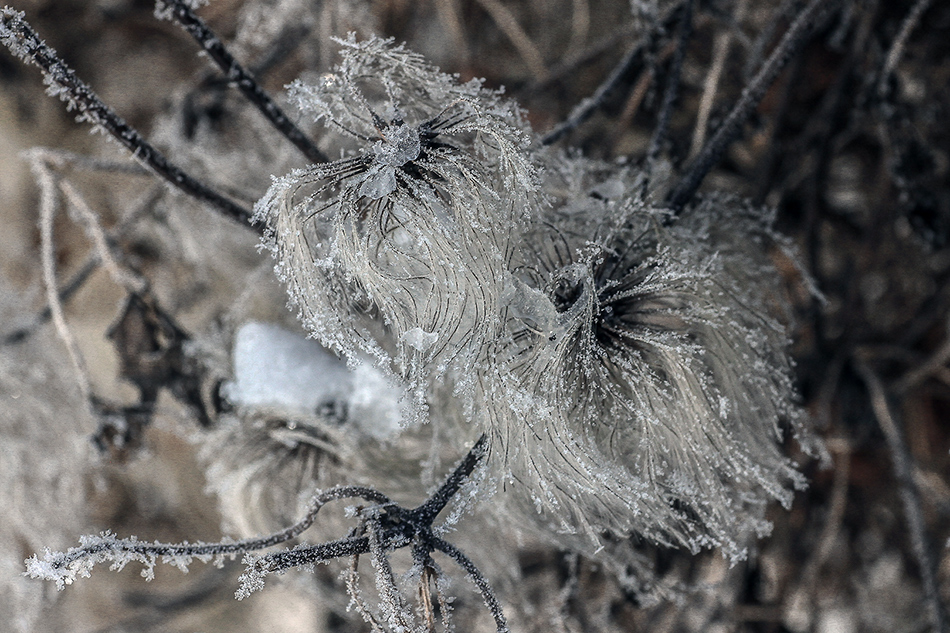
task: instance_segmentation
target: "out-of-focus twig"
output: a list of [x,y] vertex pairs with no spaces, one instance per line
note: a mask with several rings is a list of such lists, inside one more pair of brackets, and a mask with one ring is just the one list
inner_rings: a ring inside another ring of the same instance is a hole
[[[50,169],[60,170],[69,167],[87,170],[140,176],[149,175],[148,171],[138,165],[104,160],[61,150],[53,150],[46,148],[32,148],[26,155],[30,161],[40,160]],[[152,208],[163,193],[162,186],[156,185],[149,189],[140,201],[132,205],[131,209],[120,219],[116,226],[104,235],[105,242],[110,245],[122,239],[139,219]],[[60,304],[68,300],[81,289],[102,263],[101,254],[94,248],[80,266],[58,290],[57,299]],[[0,346],[22,343],[53,317],[53,312],[48,303],[34,318],[31,323],[4,334],[0,340]]]
[[680,20],[675,49],[670,64],[669,71],[666,75],[666,85],[657,121],[645,157],[645,166],[646,176],[643,180],[641,197],[645,197],[650,185],[651,173],[655,163],[659,156],[669,130],[670,122],[679,90],[685,51],[693,28],[692,15],[692,2],[688,1],[682,5]]
[[887,54],[882,70],[878,79],[878,94],[885,94],[888,80],[895,70],[905,49],[907,41],[923,15],[931,4],[931,0],[918,0],[903,21],[899,32]]
[[948,319],[945,330],[945,338],[942,344],[926,361],[910,370],[896,383],[896,388],[898,392],[904,392],[945,368],[950,359],[950,319]]
[[936,578],[936,563],[927,535],[919,491],[913,475],[914,470],[913,461],[900,428],[898,419],[889,402],[882,382],[862,358],[856,358],[855,367],[867,387],[874,415],[884,434],[892,459],[913,552],[921,575],[925,604],[933,631],[940,633],[947,631],[947,624],[941,603]]
[[57,192],[58,187],[57,176],[40,160],[36,159],[31,162],[31,168],[40,187],[40,230],[43,279],[48,304],[55,329],[66,348],[85,402],[90,402],[91,388],[87,367],[83,356],[65,318],[57,289],[54,231],[54,220],[60,201]]
[[804,42],[825,10],[836,4],[836,0],[811,0],[804,10],[799,14],[749,85],[744,89],[740,98],[716,132],[689,166],[667,198],[668,206],[677,213],[690,201],[708,172],[719,162],[728,147],[739,135],[742,125],[746,122],[786,63]]
[[[712,62],[706,74],[703,86],[703,90],[689,153],[690,158],[695,157],[701,149],[706,136],[706,130],[720,80],[731,45],[733,34],[732,29],[725,29],[715,35],[713,45]],[[739,0],[735,8],[733,17],[737,24],[741,22],[747,8],[749,0]]]
[[543,80],[547,74],[547,69],[540,51],[522,27],[512,12],[499,0],[476,0],[491,17],[500,29],[511,42],[533,75],[535,80]]

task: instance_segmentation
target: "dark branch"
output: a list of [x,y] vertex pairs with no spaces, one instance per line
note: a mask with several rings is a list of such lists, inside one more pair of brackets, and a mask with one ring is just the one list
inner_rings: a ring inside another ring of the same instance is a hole
[[[74,295],[85,283],[94,272],[99,268],[101,261],[97,253],[91,253],[82,265],[58,292],[59,301],[64,302]],[[47,304],[34,318],[30,323],[5,334],[0,341],[0,346],[10,345],[22,343],[35,333],[39,328],[48,322],[52,316],[52,309]]]
[[435,549],[450,557],[465,570],[481,594],[495,621],[498,633],[503,633],[509,630],[503,611],[488,582],[471,560],[452,544],[440,538],[434,537],[431,542]]
[[740,98],[716,132],[693,161],[667,198],[668,206],[675,212],[679,212],[693,197],[706,175],[721,159],[729,145],[741,135],[741,128],[752,114],[779,73],[795,52],[800,48],[811,33],[823,10],[838,0],[811,0],[804,10],[800,13],[749,85],[744,89]]
[[677,45],[667,75],[666,85],[658,119],[646,155],[646,164],[647,176],[643,182],[643,192],[644,196],[649,185],[650,174],[659,155],[668,132],[674,106],[678,95],[685,52],[692,30],[692,2],[688,0],[682,5]]
[[[567,119],[556,126],[542,137],[541,144],[548,145],[556,142],[585,122],[596,110],[602,107],[607,98],[619,85],[623,79],[637,62],[642,60],[645,51],[657,34],[653,33],[637,42],[631,47],[607,77],[598,87],[591,96],[580,102],[571,112]],[[661,32],[673,24],[673,19],[678,13],[673,10],[666,19],[658,24],[657,31]]]
[[328,561],[340,557],[345,557],[369,553],[370,549],[369,538],[363,535],[362,537],[348,537],[313,546],[283,551],[270,554],[260,559],[257,564],[260,570],[269,573],[278,572],[289,569]]
[[421,524],[431,525],[435,518],[458,491],[462,485],[469,477],[487,452],[488,446],[487,436],[482,434],[470,451],[435,493],[424,503],[410,513],[415,521]]
[[945,633],[948,625],[941,602],[937,579],[937,564],[926,530],[920,495],[913,473],[914,462],[903,436],[898,417],[893,410],[881,381],[863,360],[858,359],[855,366],[867,387],[875,417],[883,432],[892,457],[894,471],[903,505],[910,540],[922,580],[924,598],[933,632]]
[[44,72],[46,81],[50,86],[49,92],[65,101],[68,109],[79,111],[81,120],[86,120],[102,128],[132,153],[133,157],[166,181],[188,195],[211,206],[229,218],[249,227],[252,215],[250,210],[221,195],[192,177],[173,164],[99,98],[93,90],[86,84],[60,59],[55,51],[41,40],[35,31],[23,18],[21,13],[5,8],[0,11],[0,39],[12,52],[23,60],[36,65]]
[[159,0],[157,4],[161,14],[163,8],[197,41],[226,76],[229,82],[233,83],[251,103],[255,105],[271,124],[289,140],[313,163],[329,162],[328,157],[319,150],[314,144],[285,114],[256,81],[250,73],[240,65],[225,47],[221,41],[193,11],[183,0]]

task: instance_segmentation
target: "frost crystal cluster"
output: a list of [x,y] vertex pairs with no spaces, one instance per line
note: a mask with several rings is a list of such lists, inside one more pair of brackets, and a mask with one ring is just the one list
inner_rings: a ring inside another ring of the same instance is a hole
[[470,438],[484,431],[491,440],[490,465],[508,508],[540,518],[544,531],[588,552],[597,551],[605,536],[642,535],[656,542],[695,550],[718,546],[732,559],[744,557],[746,536],[768,531],[761,512],[769,499],[790,503],[791,489],[804,482],[779,449],[784,425],[792,428],[803,444],[809,444],[791,383],[780,284],[768,252],[779,243],[762,211],[725,197],[711,197],[674,216],[652,203],[661,186],[643,181],[636,170],[538,149],[518,108],[475,81],[462,84],[425,63],[421,57],[382,39],[343,41],[342,64],[315,83],[295,83],[292,96],[303,112],[322,122],[342,141],[341,158],[278,178],[255,210],[265,223],[279,272],[308,329],[323,343],[351,359],[368,352],[409,386],[416,414]]

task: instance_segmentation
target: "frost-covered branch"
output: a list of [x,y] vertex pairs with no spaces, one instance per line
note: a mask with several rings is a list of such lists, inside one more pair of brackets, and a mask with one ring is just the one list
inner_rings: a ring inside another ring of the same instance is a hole
[[5,6],[0,12],[0,41],[15,55],[25,62],[36,65],[42,70],[49,95],[58,97],[66,103],[68,110],[79,112],[78,120],[92,123],[97,128],[105,131],[132,153],[133,157],[166,181],[188,195],[211,206],[231,219],[249,226],[251,215],[249,210],[227,198],[197,180],[172,163],[123,119],[104,103],[92,89],[76,75],[74,71],[60,59],[57,52],[43,42],[35,31],[24,19],[24,14]]
[[463,568],[480,592],[495,621],[497,631],[501,633],[509,630],[503,611],[488,582],[471,560],[457,548],[443,539],[437,538],[433,541],[434,548],[448,556]]
[[311,162],[318,163],[329,162],[328,157],[294,124],[247,70],[234,58],[221,41],[194,12],[187,2],[180,0],[158,0],[156,7],[156,14],[162,17],[169,16],[182,26],[202,47],[225,75],[258,110],[267,118],[269,122],[300,150]]
[[[241,584],[235,595],[242,599],[263,588],[266,576],[293,568],[310,566],[339,558],[352,558],[351,573],[354,577],[359,555],[370,554],[376,571],[376,585],[386,622],[395,630],[410,631],[432,630],[424,625],[417,626],[414,611],[400,591],[389,558],[391,551],[412,545],[414,563],[424,570],[434,568],[430,555],[433,551],[443,552],[459,564],[474,582],[491,612],[499,632],[508,630],[504,614],[487,581],[472,561],[454,546],[437,536],[433,524],[437,516],[483,459],[487,450],[487,438],[483,435],[437,490],[426,502],[413,509],[402,508],[378,491],[360,486],[337,487],[315,495],[304,517],[294,525],[273,534],[245,540],[170,544],[140,541],[135,537],[120,539],[110,532],[80,538],[80,545],[65,552],[46,551],[42,559],[36,555],[26,560],[26,576],[55,582],[60,590],[80,577],[88,577],[96,563],[111,562],[111,570],[120,570],[133,561],[145,566],[141,574],[148,580],[153,579],[156,562],[170,564],[186,572],[194,559],[219,565],[241,553],[247,568],[239,579]],[[312,546],[305,545],[261,556],[252,553],[292,540],[311,527],[322,507],[332,500],[360,498],[371,505],[356,511],[361,524],[346,537]],[[362,600],[356,578],[349,578],[349,590],[365,618],[379,628],[377,620]],[[419,582],[428,584],[428,574],[421,573]],[[421,585],[420,596],[428,589]]]
[[112,561],[111,570],[120,570],[130,562],[138,561],[147,567],[142,573],[148,580],[153,577],[153,569],[158,557],[162,558],[161,562],[173,565],[185,571],[194,558],[206,563],[213,559],[219,564],[225,556],[233,556],[267,548],[293,539],[311,526],[321,508],[332,500],[359,497],[375,503],[387,503],[389,498],[371,489],[351,486],[333,488],[314,497],[306,514],[299,522],[283,530],[266,536],[238,541],[223,540],[215,543],[189,543],[171,544],[140,541],[134,536],[127,539],[120,539],[108,532],[95,536],[84,536],[80,538],[80,547],[71,548],[65,552],[54,552],[47,550],[42,559],[36,555],[26,560],[27,572],[30,577],[54,581],[60,590],[79,577],[88,577],[95,564]]

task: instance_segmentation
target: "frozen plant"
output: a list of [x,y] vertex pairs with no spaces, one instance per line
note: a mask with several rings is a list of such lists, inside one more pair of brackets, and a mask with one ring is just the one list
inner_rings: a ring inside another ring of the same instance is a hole
[[805,483],[778,448],[784,423],[808,440],[791,381],[781,291],[768,249],[781,246],[766,213],[725,197],[713,197],[674,218],[647,195],[637,171],[532,148],[517,109],[475,83],[459,84],[399,46],[377,39],[360,43],[344,41],[343,62],[314,86],[296,82],[292,92],[301,109],[363,143],[342,158],[279,178],[257,206],[257,217],[266,220],[278,270],[312,335],[347,355],[369,350],[412,387],[419,404],[439,400],[433,424],[458,423],[453,438],[472,425],[489,436],[496,480],[511,481],[508,504],[530,515],[542,514],[547,534],[566,534],[564,545],[594,554],[605,536],[639,535],[664,544],[698,550],[718,546],[732,561],[745,558],[747,537],[770,529],[762,517],[767,499],[791,503],[791,489]]
[[[806,449],[815,452],[791,383],[784,305],[770,250],[781,246],[767,213],[722,195],[695,201],[685,185],[667,189],[653,155],[644,172],[543,149],[517,106],[475,80],[463,84],[388,39],[342,40],[342,63],[315,82],[295,81],[289,95],[302,113],[325,125],[333,162],[276,114],[270,118],[314,163],[277,178],[253,212],[277,261],[277,270],[311,335],[352,362],[367,353],[390,375],[409,384],[409,420],[430,423],[441,431],[433,435],[456,449],[478,435],[477,447],[429,502],[413,510],[401,509],[375,489],[347,487],[317,495],[305,520],[271,537],[205,545],[163,545],[105,536],[87,538],[80,548],[29,560],[30,574],[66,584],[98,562],[143,562],[149,570],[159,556],[184,569],[192,558],[244,554],[290,540],[309,527],[322,504],[343,496],[358,496],[373,504],[357,512],[361,524],[350,537],[332,543],[249,559],[244,592],[257,588],[266,573],[341,556],[373,555],[383,615],[360,606],[369,621],[396,629],[413,628],[386,557],[391,550],[411,545],[419,578],[431,576],[430,552],[442,551],[474,577],[501,630],[505,625],[497,604],[472,563],[431,528],[435,517],[487,453],[487,474],[478,482],[482,499],[490,489],[504,489],[491,501],[509,522],[527,526],[565,549],[606,559],[619,551],[609,545],[635,537],[692,551],[719,547],[732,562],[746,557],[749,538],[768,532],[763,507],[774,498],[787,505],[802,478],[778,447],[789,427]],[[139,153],[141,160],[184,190],[243,222],[251,215],[243,207],[194,181],[159,155],[97,99],[11,9],[4,9],[0,38],[17,53],[42,67],[56,94]],[[163,11],[186,26],[254,102],[273,115],[273,109],[183,2],[159,2]]]
[[308,115],[359,143],[340,160],[311,166],[278,179],[256,206],[256,220],[268,223],[267,241],[278,260],[277,270],[309,331],[328,347],[353,359],[359,351],[389,362],[409,382],[419,404],[424,404],[428,387],[449,373],[458,376],[479,363],[502,330],[501,299],[508,269],[521,232],[539,202],[537,174],[525,151],[528,131],[517,108],[474,80],[463,85],[432,67],[418,55],[379,38],[358,42],[352,38],[342,41],[342,63],[313,86],[299,81],[291,86],[291,99]]
[[689,208],[673,223],[668,212],[639,198],[642,182],[633,171],[574,158],[560,164],[565,176],[553,176],[569,193],[547,213],[522,260],[519,276],[532,295],[509,313],[509,347],[485,376],[499,405],[486,414],[508,450],[506,460],[553,532],[583,532],[595,549],[604,534],[638,534],[656,542],[698,550],[716,546],[733,561],[745,558],[749,534],[765,535],[771,526],[762,519],[765,502],[775,498],[788,507],[792,488],[801,488],[805,481],[779,449],[783,425],[789,424],[804,447],[815,451],[792,387],[780,283],[768,250],[783,243],[770,229],[770,216],[728,196],[713,196]]

